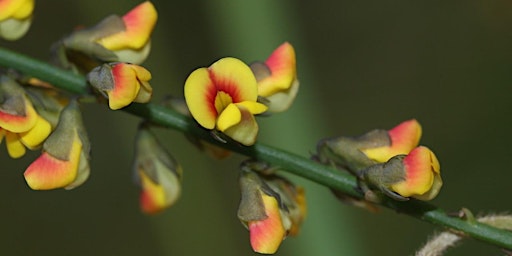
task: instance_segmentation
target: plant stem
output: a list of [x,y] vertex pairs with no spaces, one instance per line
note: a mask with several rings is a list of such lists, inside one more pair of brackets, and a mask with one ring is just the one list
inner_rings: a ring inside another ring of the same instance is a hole
[[[241,146],[233,143],[222,143],[214,139],[207,130],[201,128],[190,118],[182,115],[168,108],[150,103],[146,104],[138,104],[134,103],[123,110],[159,125],[177,130],[184,133],[189,133],[202,139],[235,152],[279,166],[284,171],[294,174],[357,198],[363,198],[358,190],[356,181],[354,177],[345,172],[322,165],[307,158],[297,155],[269,146],[258,143],[250,147]],[[406,202],[401,202],[390,199],[383,199],[382,205],[396,211],[442,227],[447,228],[484,242],[503,248],[512,250],[512,232],[494,227],[478,222],[472,223],[457,217],[450,216],[443,210],[431,204],[413,199]],[[0,66],[12,68],[50,83],[59,88],[77,94],[85,94],[88,90],[87,82],[84,77],[52,66],[46,63],[0,47]]]

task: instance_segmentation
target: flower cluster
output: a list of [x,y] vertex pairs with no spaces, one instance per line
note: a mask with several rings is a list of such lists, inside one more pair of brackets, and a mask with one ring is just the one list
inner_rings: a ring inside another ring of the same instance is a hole
[[13,158],[19,158],[26,154],[26,148],[33,150],[38,148],[51,132],[51,124],[37,112],[32,103],[29,99],[23,87],[14,80],[6,75],[0,75],[0,144],[5,137],[8,154]]
[[[59,93],[52,85],[37,79],[23,76],[15,72],[0,72],[0,143],[5,141],[9,155],[14,159],[24,156],[27,148],[32,150],[42,148],[42,154],[28,166],[23,175],[29,187],[35,190],[45,190],[61,188],[72,189],[84,183],[89,176],[90,143],[83,123],[78,98]],[[127,106],[132,102],[146,103],[151,99],[152,89],[148,82],[151,78],[150,72],[144,68],[133,63],[139,64],[148,56],[150,47],[150,36],[157,19],[156,10],[151,2],[145,1],[121,17],[114,15],[108,17],[96,26],[76,31],[59,41],[54,48],[54,60],[58,65],[69,68],[76,73],[86,74],[89,82],[99,95],[98,99],[107,98],[111,109],[119,109]],[[25,33],[31,20],[34,1],[20,0],[0,1],[0,36],[10,39],[15,39]],[[150,172],[145,176],[152,179],[156,176]],[[150,184],[143,177],[141,184]]]
[[[53,61],[61,67],[85,76],[88,84],[88,95],[72,96],[57,91],[51,84],[14,72],[0,70],[0,143],[5,142],[8,153],[12,158],[21,158],[27,150],[41,149],[41,155],[26,168],[24,177],[29,187],[35,190],[72,189],[84,183],[90,175],[90,157],[91,147],[81,114],[81,103],[91,99],[107,104],[111,110],[123,109],[133,103],[148,103],[154,92],[149,83],[153,75],[140,64],[147,58],[151,47],[151,35],[158,17],[154,4],[146,0],[122,16],[110,15],[94,26],[77,30],[58,41],[53,47]],[[184,83],[184,98],[172,97],[164,105],[194,119],[196,125],[213,136],[219,145],[204,141],[208,138],[186,134],[189,140],[203,150],[218,158],[224,158],[232,152],[220,146],[228,142],[241,147],[251,147],[256,143],[259,130],[256,115],[284,112],[290,108],[299,90],[295,51],[291,43],[285,42],[276,48],[265,61],[258,61],[247,64],[238,58],[228,57],[219,59],[208,67],[199,68],[190,73]],[[422,129],[418,122],[412,118],[389,130],[377,129],[357,137],[340,137],[323,139],[318,144],[314,159],[321,163],[347,170],[357,178],[366,201],[334,191],[342,200],[372,208],[365,203],[380,201],[382,194],[397,200],[419,199],[430,200],[436,197],[442,186],[439,161],[430,149],[419,145]],[[274,254],[286,237],[297,235],[306,215],[305,191],[277,173],[282,169],[256,159],[242,161],[239,179],[241,197],[237,215],[242,224],[249,230],[250,243],[255,253]],[[135,182],[140,188],[139,204],[143,213],[156,214],[175,204],[181,195],[183,170],[179,164],[151,130],[152,124],[144,119],[136,132],[133,168]],[[12,40],[24,34],[30,25],[34,0],[0,0],[0,37]]]
[[422,200],[430,200],[436,197],[442,186],[442,180],[440,174],[440,165],[434,153],[428,148],[424,146],[418,146],[422,131],[420,124],[414,119],[402,123],[388,131],[377,129],[357,137],[341,137],[325,139],[320,142],[317,147],[318,154],[314,158],[323,163],[338,166],[348,170],[356,175],[360,180],[363,191],[368,199],[373,201],[378,200],[370,187],[376,188],[385,194],[397,200],[406,200],[410,197]]

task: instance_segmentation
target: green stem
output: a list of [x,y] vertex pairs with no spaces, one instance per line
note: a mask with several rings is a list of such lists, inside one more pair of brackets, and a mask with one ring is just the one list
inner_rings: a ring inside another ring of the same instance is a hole
[[[297,155],[269,146],[258,143],[250,147],[246,147],[230,143],[221,143],[212,138],[207,130],[202,129],[191,119],[165,107],[150,103],[148,104],[133,104],[123,110],[162,126],[170,128],[186,133],[190,133],[214,144],[253,158],[268,162],[289,172],[330,188],[338,190],[357,198],[362,198],[362,195],[358,192],[355,178],[347,173],[319,164],[307,158]],[[472,223],[457,217],[449,216],[445,211],[431,204],[416,200],[411,200],[407,202],[402,202],[386,199],[382,202],[383,206],[430,223],[462,233],[475,239],[507,249],[512,250],[512,232],[497,228],[478,222]],[[50,83],[59,88],[73,93],[84,94],[88,91],[87,83],[84,77],[52,66],[44,62],[4,49],[0,47],[0,66],[10,67]]]

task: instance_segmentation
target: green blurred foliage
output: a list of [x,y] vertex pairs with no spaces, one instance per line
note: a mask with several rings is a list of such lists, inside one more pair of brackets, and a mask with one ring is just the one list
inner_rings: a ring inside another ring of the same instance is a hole
[[[306,156],[315,148],[316,141],[323,137],[361,134],[373,128],[389,128],[406,119],[417,118],[423,126],[422,144],[431,147],[440,159],[445,186],[434,203],[452,212],[466,206],[478,214],[510,211],[508,195],[511,191],[509,165],[512,141],[510,112],[512,36],[510,31],[512,2],[479,0],[459,1],[315,1],[267,0],[247,1],[154,1],[159,13],[159,20],[154,33],[152,54],[144,65],[152,72],[156,103],[168,94],[181,95],[183,83],[189,72],[200,66],[207,66],[222,56],[236,56],[247,62],[265,59],[272,50],[284,41],[290,41],[296,48],[301,91],[294,105],[288,112],[261,119],[260,141]],[[24,182],[22,172],[38,153],[34,152],[19,160],[9,160],[2,144],[0,152],[2,186],[0,247],[3,255],[251,255],[248,234],[235,217],[239,201],[236,166],[243,158],[239,156],[220,162],[202,155],[177,132],[157,129],[159,136],[184,167],[183,195],[177,205],[160,215],[152,217],[145,216],[138,210],[138,191],[132,181],[131,167],[134,135],[138,119],[125,113],[109,111],[105,106],[84,105],[84,118],[92,144],[92,175],[86,184],[72,191],[31,191]],[[307,189],[309,213],[300,236],[284,240],[278,255],[411,255],[438,228],[385,209],[376,215],[338,203],[326,189],[303,179],[291,177]],[[46,60],[50,44],[80,25],[91,26],[110,13],[123,14],[140,1],[54,1],[36,1],[33,27],[24,38],[16,42],[0,42],[3,46]],[[449,251],[448,255],[487,255],[500,253],[496,248],[473,241],[466,241],[461,247]]]

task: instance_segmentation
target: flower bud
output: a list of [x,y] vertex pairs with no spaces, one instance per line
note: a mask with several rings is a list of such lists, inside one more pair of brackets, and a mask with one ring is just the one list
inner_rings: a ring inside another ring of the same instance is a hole
[[251,243],[253,250],[259,253],[271,254],[276,252],[282,240],[288,235],[294,236],[298,234],[301,225],[306,215],[306,203],[303,189],[296,186],[286,179],[277,175],[271,173],[276,169],[270,167],[265,163],[250,160],[252,161],[246,161],[241,165],[242,170],[240,175],[241,199],[238,211],[238,216],[241,221],[249,230]]
[[94,27],[78,30],[65,38],[56,47],[56,56],[66,67],[72,63],[88,72],[90,68],[105,62],[126,62],[136,64],[140,64],[146,59],[149,54],[151,46],[150,37],[157,20],[157,13],[153,4],[149,1],[145,1],[134,8],[122,17],[115,15],[108,16]]
[[138,131],[136,138],[136,146],[134,166],[136,181],[141,188],[140,201],[141,210],[148,214],[152,214],[160,212],[174,204],[179,197],[181,192],[181,188],[182,170],[180,166],[177,162],[165,149],[158,141],[152,132],[146,126],[141,126]]
[[255,62],[250,65],[250,67],[256,78],[258,83],[258,95],[264,98],[263,102],[268,106],[268,112],[273,113],[281,112],[287,110],[293,102],[299,89],[299,81],[297,80],[296,69],[296,61],[294,48],[290,43],[285,42],[276,49],[268,58],[265,62]]
[[238,211],[238,217],[243,224],[247,227],[250,233],[250,240],[253,250],[258,253],[271,254],[275,253],[279,247],[282,241],[286,236],[286,232],[280,210],[281,201],[280,196],[258,177],[256,173],[248,171],[242,171],[240,177],[241,199]]
[[401,154],[407,154],[418,145],[421,135],[421,126],[415,119],[411,119],[400,124],[388,131],[380,129],[373,130],[358,137],[340,137],[321,140],[317,147],[318,155],[313,157],[323,163],[337,165],[346,168],[355,173],[374,164],[385,162],[394,156]]
[[113,63],[104,64],[95,68],[87,74],[87,80],[91,85],[105,95],[109,101],[109,107],[114,110],[120,109],[127,106],[133,102],[146,103],[151,99],[152,92],[152,88],[149,83],[152,74],[146,69],[137,65],[126,63],[117,62]]

